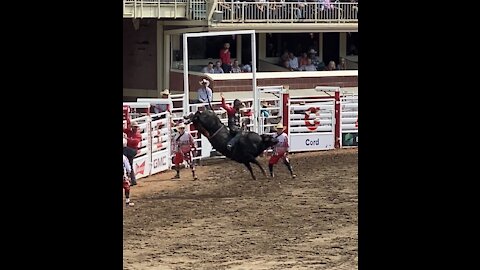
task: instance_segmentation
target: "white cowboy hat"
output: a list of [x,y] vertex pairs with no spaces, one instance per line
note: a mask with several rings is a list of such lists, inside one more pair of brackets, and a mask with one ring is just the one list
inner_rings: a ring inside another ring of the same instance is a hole
[[165,88],[167,89],[165,89],[159,94],[164,95],[170,95],[170,93],[169,89]]
[[310,49],[309,52],[309,54],[316,54],[317,53],[314,49]]
[[206,79],[201,79],[203,80],[199,81],[200,86],[201,85],[206,84],[206,88],[207,87],[210,85],[210,81]]
[[137,126],[138,127],[139,127],[138,123],[136,121],[132,121],[131,123],[131,127]]
[[282,123],[278,123],[276,126],[276,129],[284,129],[284,127]]

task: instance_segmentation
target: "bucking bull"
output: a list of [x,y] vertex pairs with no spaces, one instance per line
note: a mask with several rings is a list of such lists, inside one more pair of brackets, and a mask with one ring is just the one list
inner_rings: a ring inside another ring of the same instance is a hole
[[250,172],[253,179],[256,180],[250,163],[256,164],[261,170],[265,177],[266,173],[261,164],[255,159],[266,150],[279,142],[273,136],[264,134],[260,135],[254,132],[243,132],[240,138],[231,151],[227,150],[227,143],[233,137],[226,126],[221,121],[216,114],[216,113],[210,110],[206,110],[202,112],[198,111],[187,116],[184,116],[186,125],[192,122],[195,127],[201,134],[207,138],[216,151],[233,160],[243,164],[247,167]]

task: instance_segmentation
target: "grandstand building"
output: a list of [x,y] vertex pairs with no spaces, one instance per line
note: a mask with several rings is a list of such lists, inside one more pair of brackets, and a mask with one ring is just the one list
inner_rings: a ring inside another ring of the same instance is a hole
[[[192,33],[237,30],[256,30],[257,86],[288,85],[292,94],[304,94],[319,85],[330,86],[337,86],[355,91],[358,83],[358,2],[349,0],[333,2],[323,0],[313,1],[300,1],[266,0],[254,2],[250,1],[206,0],[123,0],[123,88],[124,101],[134,101],[139,97],[158,97],[163,88],[169,88],[172,93],[183,93],[183,52],[182,33]],[[225,42],[231,43],[231,58],[238,60],[241,65],[247,64],[252,60],[250,35],[234,35],[230,36],[215,36],[192,38],[189,42],[189,69],[190,98],[194,100],[200,78],[207,77],[211,82],[211,87],[214,91],[214,99],[218,99],[221,91],[228,97],[251,97],[252,73],[205,74],[200,71],[210,62],[216,62],[219,57],[219,52]],[[303,52],[313,52],[317,59],[317,71],[290,71],[282,67],[280,58],[285,50],[292,52],[299,58]],[[332,60],[337,64],[341,58],[346,59],[347,70],[324,71],[324,67]]]

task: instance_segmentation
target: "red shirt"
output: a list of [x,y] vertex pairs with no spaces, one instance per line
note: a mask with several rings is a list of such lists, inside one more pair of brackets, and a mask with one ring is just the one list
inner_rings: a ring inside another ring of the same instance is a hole
[[221,107],[224,108],[227,112],[228,116],[233,116],[237,113],[236,109],[228,104],[225,103],[225,99],[223,98],[222,97],[222,102]]
[[221,59],[222,63],[226,64],[231,65],[231,61],[230,57],[231,53],[230,54],[230,49],[227,49],[223,48],[220,50],[220,54],[219,58]]
[[134,133],[131,129],[124,129],[123,132],[127,134],[127,146],[136,150],[138,150],[138,144],[141,142],[142,138],[140,133],[138,130]]

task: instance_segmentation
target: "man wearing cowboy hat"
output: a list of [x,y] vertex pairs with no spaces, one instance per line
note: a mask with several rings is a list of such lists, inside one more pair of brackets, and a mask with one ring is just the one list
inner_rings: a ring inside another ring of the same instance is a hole
[[199,80],[199,84],[202,86],[197,90],[198,94],[198,101],[201,103],[207,103],[210,101],[211,103],[213,94],[211,87],[209,89],[210,81],[204,78],[200,82]]
[[274,151],[272,156],[269,161],[269,168],[270,174],[272,178],[274,177],[273,168],[274,165],[277,164],[280,159],[282,159],[284,163],[287,167],[292,177],[292,178],[296,178],[296,176],[293,172],[291,165],[288,158],[288,150],[289,146],[288,137],[286,133],[284,133],[284,127],[282,123],[278,123],[276,127],[277,131],[277,136],[275,137],[278,141],[278,142],[273,148]]
[[[161,113],[167,111],[171,111],[171,106],[172,108],[173,104],[155,104],[154,107],[154,113]],[[169,99],[170,93],[169,89],[165,88],[160,94],[160,95],[162,99]]]
[[192,158],[193,154],[196,150],[197,146],[192,135],[189,133],[185,132],[185,127],[186,127],[184,123],[180,123],[176,128],[178,132],[175,136],[172,143],[174,151],[174,159],[173,161],[175,165],[176,175],[172,179],[180,179],[180,163],[186,162],[190,167],[192,171],[193,179],[196,180],[198,179],[195,173],[195,164]]

